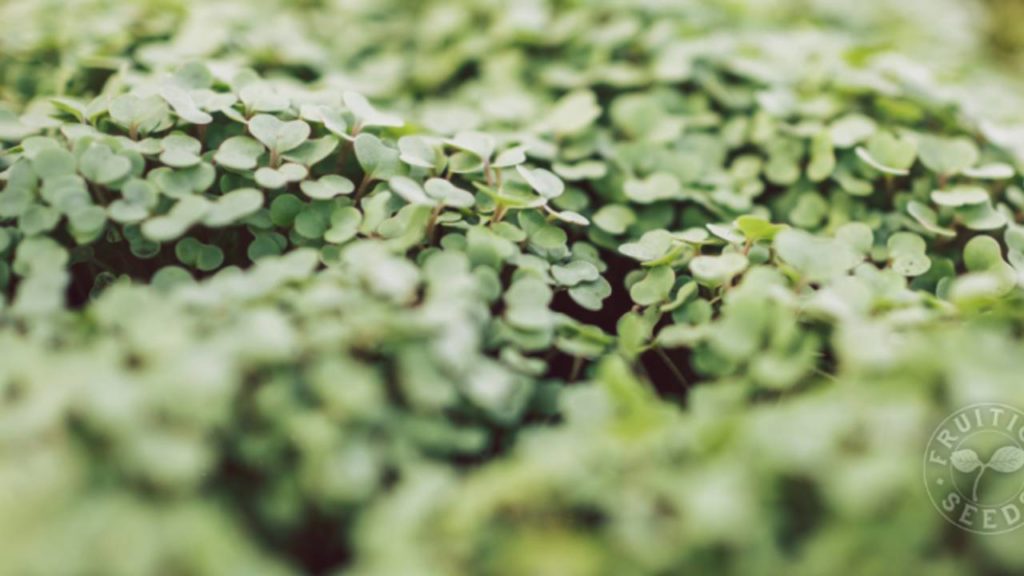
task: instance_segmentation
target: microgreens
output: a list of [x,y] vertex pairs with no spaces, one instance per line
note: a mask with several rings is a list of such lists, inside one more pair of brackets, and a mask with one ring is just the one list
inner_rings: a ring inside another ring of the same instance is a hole
[[[15,1],[0,6],[8,31],[0,41],[0,426],[0,574],[473,574],[880,573],[895,565],[910,573],[1016,573],[1022,561],[1012,546],[955,537],[917,495],[922,438],[949,410],[982,400],[1021,405],[1024,311],[1024,134],[1013,121],[1023,108],[997,90],[975,10],[959,0],[711,2],[420,2],[240,2],[72,0],[61,4]],[[974,497],[1011,479],[1014,463],[972,451],[961,468],[972,471]]]

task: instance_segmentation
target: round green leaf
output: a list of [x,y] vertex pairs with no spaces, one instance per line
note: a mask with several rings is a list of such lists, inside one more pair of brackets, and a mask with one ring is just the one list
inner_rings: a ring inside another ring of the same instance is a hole
[[457,208],[471,208],[475,203],[475,198],[471,193],[456,186],[449,181],[441,178],[431,178],[424,183],[424,191],[428,197],[446,206]]
[[210,206],[203,219],[205,225],[211,227],[221,227],[236,223],[255,213],[263,206],[264,198],[262,192],[253,188],[235,189],[219,197]]
[[258,114],[248,121],[248,126],[250,133],[270,150],[279,154],[295,149],[307,140],[310,134],[311,130],[308,124],[301,120],[281,121],[277,117],[266,114]]
[[317,200],[328,200],[340,195],[347,195],[353,192],[355,187],[352,181],[342,176],[334,174],[330,174],[322,177],[317,180],[308,180],[301,182],[300,187],[303,193],[310,198]]
[[675,282],[675,272],[668,266],[657,266],[649,269],[644,277],[630,287],[630,296],[635,303],[640,306],[648,306],[666,301]]
[[48,148],[37,153],[32,160],[32,167],[38,177],[44,180],[62,176],[75,174],[76,168],[76,159],[72,153],[62,148]]
[[554,173],[542,168],[529,169],[524,166],[520,165],[515,168],[533,190],[543,197],[549,199],[555,198],[561,195],[565,189],[564,183]]
[[742,254],[734,252],[728,252],[715,256],[696,256],[689,262],[689,269],[694,278],[701,283],[713,287],[729,284],[733,278],[743,272],[748,267],[748,259]]
[[944,175],[952,175],[957,174],[974,165],[979,157],[979,151],[973,141],[962,137],[952,138],[924,135],[919,138],[919,153],[922,163],[934,172]]
[[246,171],[256,169],[260,155],[264,152],[264,147],[257,140],[244,136],[237,136],[226,139],[219,147],[213,158],[219,165],[235,170]]

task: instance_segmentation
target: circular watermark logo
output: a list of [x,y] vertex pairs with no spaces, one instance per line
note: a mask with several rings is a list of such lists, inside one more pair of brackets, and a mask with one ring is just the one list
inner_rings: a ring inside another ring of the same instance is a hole
[[924,478],[927,491],[936,508],[948,521],[965,530],[980,534],[997,534],[1009,532],[1024,525],[1024,412],[1008,405],[993,403],[981,403],[962,408],[945,419],[930,437],[924,457]]

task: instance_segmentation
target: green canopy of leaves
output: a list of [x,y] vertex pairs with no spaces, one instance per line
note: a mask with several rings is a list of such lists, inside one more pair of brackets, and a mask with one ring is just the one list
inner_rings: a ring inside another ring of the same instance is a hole
[[[1015,542],[955,533],[927,502],[919,473],[925,438],[947,413],[977,401],[1024,406],[1024,227],[1024,138],[1002,93],[970,75],[980,58],[980,22],[953,0],[662,2],[404,2],[68,1],[1,4],[0,126],[0,574],[327,574],[862,574],[1007,574],[1020,572],[1024,557]],[[962,451],[959,472],[993,464],[992,482],[1012,477],[1016,462]],[[948,65],[943,84],[928,71],[932,63]]]

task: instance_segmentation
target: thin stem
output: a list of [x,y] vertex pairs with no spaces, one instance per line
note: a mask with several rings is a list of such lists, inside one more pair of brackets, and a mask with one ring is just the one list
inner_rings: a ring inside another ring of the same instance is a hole
[[490,223],[492,225],[501,222],[507,212],[508,208],[503,204],[498,204],[495,209]]
[[654,350],[668,367],[673,374],[682,384],[684,390],[689,388],[689,382],[667,354],[661,347],[655,346]]
[[363,178],[354,194],[354,202],[358,203],[366,191],[366,190],[369,185],[373,180],[372,176],[370,174],[366,174]]
[[975,503],[979,502],[978,493],[979,484],[981,479],[985,472],[988,468],[987,465],[982,465],[981,470],[978,474],[973,485],[972,496]]
[[822,377],[834,382],[839,381],[835,375],[829,373],[822,369],[818,367],[813,367],[812,371]]
[[491,167],[489,161],[485,160],[484,163],[484,172],[487,186],[494,186],[494,175]]
[[336,162],[336,171],[341,174],[353,149],[353,141],[346,139],[338,154]]
[[576,381],[582,368],[584,361],[582,357],[578,356],[574,356],[573,361],[572,368],[568,380],[571,382]]
[[436,227],[437,221],[445,205],[439,203],[433,208],[427,224],[426,235],[428,243],[433,243],[433,240]]
[[106,206],[110,204],[110,199],[107,194],[104,186],[87,182],[87,187],[95,197],[99,205]]

